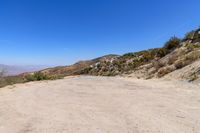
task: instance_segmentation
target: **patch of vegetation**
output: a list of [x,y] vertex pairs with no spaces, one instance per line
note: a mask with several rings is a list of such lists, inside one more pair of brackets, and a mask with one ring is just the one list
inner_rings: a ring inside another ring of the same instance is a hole
[[4,87],[4,86],[16,84],[20,83],[24,83],[32,81],[36,81],[49,80],[59,79],[63,77],[59,76],[48,75],[41,72],[35,72],[35,73],[23,75],[15,76],[5,76],[0,78],[0,87]]
[[195,61],[195,60],[200,58],[200,51],[192,51],[192,52],[186,55],[184,59],[184,60],[188,61],[187,60],[189,61],[193,61],[191,62]]
[[36,73],[26,75],[25,78],[26,81],[35,81],[48,80],[52,79],[52,77],[48,75],[41,72],[34,72]]
[[162,68],[158,71],[157,75],[159,78],[162,77],[167,74],[175,70],[176,69],[172,66],[170,66]]
[[[189,55],[187,55],[189,52],[191,52],[195,49],[200,47],[200,43],[190,44],[188,44],[187,49],[180,49],[176,52],[174,50],[180,47],[181,47],[181,42],[184,41],[175,36],[173,37],[172,37],[166,42],[162,48],[158,48],[145,50],[137,52],[132,53],[128,53],[118,57],[111,61],[100,61],[96,66],[94,65],[82,70],[82,74],[97,75],[109,76],[113,76],[117,75],[131,72],[144,65],[150,63],[152,63],[155,70],[159,71],[158,73],[159,77],[171,72],[175,70],[183,67],[187,65],[192,61],[197,59],[198,57],[196,53],[192,53]],[[190,39],[192,39],[194,32],[195,31],[193,31],[186,34],[185,38]],[[170,53],[172,53],[169,57],[161,61],[160,60],[161,58],[166,56],[166,55]],[[180,55],[186,55],[185,58],[184,58],[180,60]],[[189,47],[192,47],[192,50],[189,50]],[[166,66],[170,66],[171,67],[166,67]],[[173,51],[175,52],[173,53],[171,52]]]
[[129,73],[130,72],[136,68],[142,65],[144,65],[148,63],[157,58],[161,58],[165,56],[167,53],[166,49],[162,48],[154,48],[156,49],[151,49],[133,53],[128,53],[123,55],[116,58],[111,61],[111,60],[106,61],[102,61],[98,63],[97,64],[84,69],[79,73],[82,74],[97,75],[108,76],[113,76],[125,73]]
[[195,30],[193,30],[187,33],[186,34],[184,38],[185,40],[189,40],[193,39],[195,32]]
[[50,80],[53,80],[62,78],[63,77],[59,75],[55,76],[57,75],[51,75],[41,72],[34,72],[36,73],[26,75],[25,77],[24,75],[24,78],[26,82],[33,81]]
[[11,85],[19,83],[23,83],[26,82],[23,77],[19,76],[6,76],[8,77],[4,77],[0,78],[0,87],[5,87],[3,86]]
[[190,64],[196,60],[200,58],[200,51],[193,51],[191,52],[183,57],[183,58],[179,60],[174,63],[175,67],[178,69],[182,68],[189,64]]
[[170,65],[174,64],[174,62],[178,60],[178,54],[172,54],[169,58],[167,64]]
[[198,77],[196,73],[193,73],[190,78],[189,81],[190,82],[192,82],[198,79]]
[[163,48],[167,50],[167,52],[171,52],[172,51],[176,48],[180,46],[181,41],[182,40],[178,38],[174,36],[175,37],[170,38],[170,40],[168,40],[165,44]]
[[198,48],[200,48],[200,42],[196,42],[198,43],[189,43],[185,46],[191,51],[192,51]]

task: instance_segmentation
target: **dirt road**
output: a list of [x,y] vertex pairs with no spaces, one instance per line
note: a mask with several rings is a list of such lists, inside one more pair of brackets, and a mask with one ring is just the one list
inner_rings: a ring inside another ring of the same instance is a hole
[[125,78],[91,77],[87,76],[87,77],[82,76],[80,77],[71,77],[61,80],[51,81],[35,82],[5,87],[0,90],[0,133],[200,133],[200,88],[197,86],[193,86],[186,83],[184,84],[176,84],[169,82],[146,81],[140,80],[136,80]]

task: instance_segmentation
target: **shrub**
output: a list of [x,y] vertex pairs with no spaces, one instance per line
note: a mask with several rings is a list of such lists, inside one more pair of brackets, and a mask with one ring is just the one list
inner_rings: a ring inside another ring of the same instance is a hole
[[183,38],[186,40],[193,39],[194,33],[195,35],[195,30],[191,30],[193,31],[186,33],[185,37]]
[[198,79],[198,77],[196,73],[194,73],[190,76],[189,81],[190,82],[194,81]]
[[178,54],[175,54],[171,55],[168,59],[168,65],[172,65],[178,58]]
[[169,52],[173,50],[178,47],[181,41],[182,40],[178,38],[174,36],[175,37],[170,38],[170,40],[165,43],[164,48],[165,50],[166,48],[167,52]]
[[192,51],[197,48],[200,48],[200,43],[198,42],[196,43],[189,43],[186,45],[188,49],[188,50]]
[[63,78],[63,76],[57,75],[51,75],[51,76],[47,74],[45,74],[41,72],[36,72],[32,74],[21,75],[15,76],[2,76],[0,79],[0,87],[5,87],[3,86],[11,85],[19,83],[23,83],[31,81],[49,80],[51,80]]
[[179,60],[174,63],[174,64],[177,69],[179,69],[185,66],[185,65],[184,61],[180,60]]
[[164,76],[169,73],[175,70],[176,68],[173,66],[169,66],[162,68],[158,71],[157,75],[159,78]]
[[2,77],[0,81],[0,87],[3,87],[7,85],[11,85],[19,83],[24,83],[25,81],[23,77],[21,76],[9,76],[5,77]]
[[194,51],[186,55],[185,56],[184,58],[175,62],[174,64],[177,69],[179,69],[186,66],[187,65],[191,63],[200,58],[200,51]]
[[194,44],[195,49],[196,48],[200,48],[200,42],[198,42]]
[[25,76],[25,80],[28,81],[35,81],[48,80],[55,79],[53,77],[48,75],[41,72],[36,72],[32,74],[30,74]]
[[153,61],[152,63],[156,70],[160,69],[161,67],[165,66],[164,62],[163,62],[159,60],[157,61]]
[[185,60],[188,60],[192,62],[199,58],[200,58],[200,51],[194,51],[185,56]]
[[37,81],[44,80],[48,80],[52,78],[46,74],[45,74],[41,72],[37,72],[33,74],[35,75],[34,76]]
[[160,48],[156,50],[156,57],[160,57],[160,58],[165,56],[167,53],[166,49],[162,48]]
[[26,75],[24,79],[24,80],[29,81],[35,81],[36,80],[32,74],[28,74],[30,75]]

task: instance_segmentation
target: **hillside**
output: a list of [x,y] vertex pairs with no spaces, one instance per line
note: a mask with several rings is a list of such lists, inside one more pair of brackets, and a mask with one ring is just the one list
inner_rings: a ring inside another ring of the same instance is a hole
[[[110,60],[114,58],[118,57],[118,55],[108,55],[104,56],[90,60],[82,61],[80,61],[72,65],[68,66],[57,66],[59,67],[50,68],[38,71],[31,72],[29,71],[23,71],[26,72],[18,75],[12,75],[14,76],[8,75],[4,75],[4,77],[3,78],[0,72],[0,87],[3,87],[7,85],[10,85],[18,83],[23,83],[31,81],[49,80],[51,80],[63,78],[66,76],[77,75],[80,71],[89,67],[99,62],[102,62]],[[5,67],[3,68],[7,68],[9,67]],[[18,69],[13,69],[16,70]]]
[[[193,81],[197,80],[200,76],[200,64],[199,66],[200,58],[200,29],[197,29],[186,34],[184,38],[180,39],[176,37],[172,37],[169,41],[168,40],[162,48],[158,48],[146,50],[138,52],[125,54],[111,59],[111,60],[102,61],[95,64],[80,71],[79,70],[79,74],[98,75],[106,76],[125,75],[132,77],[148,79],[153,78],[158,78],[167,77],[166,75],[170,74],[173,75],[178,75],[175,73],[180,72],[178,79],[183,79],[189,81]],[[173,77],[175,76],[170,76]]]
[[59,66],[54,68],[50,68],[40,71],[41,72],[47,75],[56,76],[62,77],[67,76],[73,75],[80,71],[93,65],[99,62],[102,62],[112,60],[114,58],[118,57],[118,55],[105,55],[107,56],[103,56],[95,59],[83,61],[80,61],[72,65],[68,66]]
[[78,75],[84,75],[107,76],[114,76],[119,75],[129,77],[139,78],[146,79],[157,78],[174,79],[185,80],[191,82],[196,82],[200,81],[200,29],[199,29],[188,32],[182,40],[176,37],[173,37],[165,43],[163,47],[159,48],[150,49],[137,52],[129,53],[120,56],[118,55],[108,55],[91,60],[81,61],[69,66],[60,66],[52,68],[45,69],[40,71],[28,73],[24,73],[17,76],[0,77],[0,87],[12,84],[18,83],[22,83],[31,81],[44,80],[51,80],[60,78],[64,78],[65,76]]
[[[183,75],[178,77],[180,78],[178,79],[186,79],[189,81],[196,80],[199,76],[199,70],[198,70],[200,66],[197,64],[199,64],[200,54],[200,43],[191,43],[187,41],[185,42],[180,43],[180,47],[176,49],[164,57],[158,60],[154,60],[149,63],[146,65],[141,66],[135,69],[132,74],[133,77],[133,75],[139,78],[141,78],[142,77],[147,79],[152,78],[159,78],[164,77],[169,74],[171,73],[171,74],[178,70],[180,71],[184,69],[184,73],[180,73]],[[193,67],[191,70],[190,68],[193,66]],[[187,74],[185,73],[191,73],[189,74],[185,75]],[[177,74],[175,75],[177,78]],[[175,77],[174,76],[170,76],[173,77]],[[196,64],[198,65],[193,65]]]

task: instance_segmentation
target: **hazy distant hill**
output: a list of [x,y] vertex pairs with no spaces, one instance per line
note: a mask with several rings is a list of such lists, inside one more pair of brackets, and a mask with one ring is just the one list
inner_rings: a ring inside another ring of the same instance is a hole
[[43,69],[48,67],[46,66],[14,66],[8,65],[0,64],[0,70],[3,70],[1,69],[5,70],[6,73],[4,74],[11,76],[12,75],[16,75],[27,72],[30,72],[42,70]]

